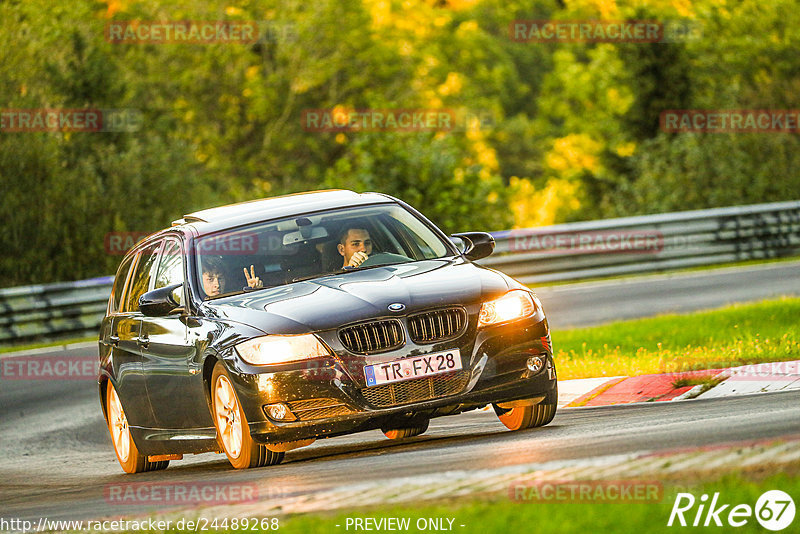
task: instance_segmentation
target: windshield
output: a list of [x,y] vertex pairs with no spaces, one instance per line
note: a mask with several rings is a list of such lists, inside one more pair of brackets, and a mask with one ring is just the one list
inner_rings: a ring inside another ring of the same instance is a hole
[[207,299],[275,286],[352,270],[439,258],[453,254],[452,250],[425,224],[401,206],[394,204],[342,209],[302,216],[264,222],[203,237],[196,241],[194,249],[197,258],[198,278],[201,282],[200,294]]

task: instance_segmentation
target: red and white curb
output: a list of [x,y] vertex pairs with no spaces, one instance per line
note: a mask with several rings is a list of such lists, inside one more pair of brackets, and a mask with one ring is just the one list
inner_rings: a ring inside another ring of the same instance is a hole
[[[686,372],[645,375],[630,377],[607,377],[559,381],[559,407],[597,406],[640,402],[682,400],[696,398],[713,398],[779,391],[800,389],[800,361],[794,361],[761,363],[730,368],[714,369]],[[675,386],[676,382],[685,379],[709,379],[722,381],[716,385],[710,384]]]

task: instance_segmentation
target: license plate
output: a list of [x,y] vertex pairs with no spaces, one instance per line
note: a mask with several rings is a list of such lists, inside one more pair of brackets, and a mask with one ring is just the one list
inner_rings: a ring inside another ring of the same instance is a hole
[[364,367],[367,386],[371,386],[430,376],[462,369],[462,364],[459,349],[453,349],[447,351],[391,361],[379,364],[370,365]]

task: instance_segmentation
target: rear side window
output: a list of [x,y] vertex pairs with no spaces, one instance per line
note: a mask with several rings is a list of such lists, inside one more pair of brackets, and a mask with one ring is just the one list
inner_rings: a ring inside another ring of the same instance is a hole
[[125,304],[122,311],[131,312],[138,311],[138,298],[147,291],[149,287],[154,265],[161,242],[157,242],[143,249],[138,257],[129,285],[125,300]]
[[119,268],[113,285],[109,307],[109,313],[116,313],[120,307],[123,290],[125,286],[126,279],[130,270],[134,255],[131,255],[123,261]]
[[[153,289],[157,289],[179,283],[184,283],[184,278],[183,257],[180,244],[174,240],[167,240],[160,260]],[[177,292],[176,296],[181,294],[181,292]]]

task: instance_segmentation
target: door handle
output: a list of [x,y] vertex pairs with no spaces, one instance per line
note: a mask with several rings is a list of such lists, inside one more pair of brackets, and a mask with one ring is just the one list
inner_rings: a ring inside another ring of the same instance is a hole
[[138,345],[145,349],[148,348],[150,340],[149,337],[145,336],[141,336],[137,338],[137,341]]
[[117,346],[119,345],[120,337],[116,335],[110,335],[109,338],[109,344],[110,344],[116,347]]

